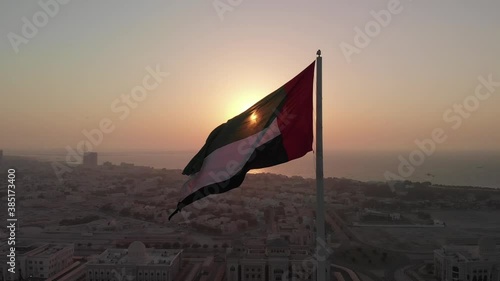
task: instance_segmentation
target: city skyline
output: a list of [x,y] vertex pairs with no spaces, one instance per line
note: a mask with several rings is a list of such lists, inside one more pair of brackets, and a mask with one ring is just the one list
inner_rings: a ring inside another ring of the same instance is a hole
[[[22,157],[6,156],[0,167],[16,167],[17,217],[22,222],[16,229],[14,250],[6,243],[13,229],[5,228],[0,231],[0,249],[8,255],[1,255],[0,280],[18,280],[17,274],[33,276],[37,280],[97,281],[128,276],[141,280],[141,276],[159,276],[159,280],[245,280],[260,281],[284,279],[291,274],[304,281],[322,254],[315,246],[315,180],[272,174],[249,174],[242,186],[222,196],[210,196],[201,204],[189,205],[182,214],[169,221],[168,216],[173,211],[180,194],[179,185],[186,179],[177,170],[159,169],[130,164],[79,165],[64,176],[64,185],[54,177],[50,163]],[[500,235],[500,189],[436,185],[429,182],[399,182],[391,189],[387,183],[365,182],[342,178],[325,178],[325,221],[329,276],[331,281],[357,280],[370,281],[394,280],[403,281],[412,277],[435,281],[446,281],[446,276],[489,276],[489,280],[500,281]]]

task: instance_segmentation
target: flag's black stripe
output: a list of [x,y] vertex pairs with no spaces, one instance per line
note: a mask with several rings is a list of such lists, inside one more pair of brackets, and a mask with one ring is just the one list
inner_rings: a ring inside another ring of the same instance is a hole
[[268,167],[286,162],[288,161],[287,153],[283,145],[283,140],[281,134],[268,142],[256,148],[256,149],[252,154],[249,160],[240,171],[228,180],[208,185],[199,189],[198,191],[194,192],[186,197],[178,204],[178,208],[181,209],[186,206],[209,195],[223,193],[240,186],[245,178],[247,172],[251,169],[256,169]]

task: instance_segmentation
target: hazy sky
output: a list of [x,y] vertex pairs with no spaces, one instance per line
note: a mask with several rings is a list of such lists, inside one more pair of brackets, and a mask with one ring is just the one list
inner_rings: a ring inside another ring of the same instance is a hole
[[[373,18],[370,12],[385,9],[391,1],[355,1],[351,0],[307,1],[220,0],[217,5],[228,5],[232,8],[222,14],[215,9],[213,1],[74,1],[49,7],[55,13],[33,34],[23,35],[24,17],[31,23],[43,21],[44,10],[38,1],[0,1],[0,83],[1,87],[0,120],[0,149],[63,149],[86,139],[81,130],[96,129],[103,118],[109,118],[114,126],[114,132],[104,134],[103,141],[93,150],[102,151],[131,149],[198,150],[212,129],[284,84],[314,60],[317,48],[322,50],[324,59],[324,111],[325,149],[408,149],[414,147],[414,139],[430,138],[433,128],[442,127],[448,137],[442,149],[477,149],[500,150],[500,86],[488,99],[480,100],[476,110],[459,125],[456,112],[448,112],[448,121],[442,118],[446,111],[474,94],[480,76],[492,75],[494,81],[500,81],[500,1],[471,1],[461,0],[433,1],[401,0],[398,14],[392,14],[390,22],[371,38],[371,42],[352,55],[350,64],[340,46],[342,42],[355,46],[355,26],[363,29]],[[120,100],[122,95],[130,96],[132,89],[141,85],[148,74],[146,67],[155,68],[170,74],[126,115],[111,108],[126,105]]]

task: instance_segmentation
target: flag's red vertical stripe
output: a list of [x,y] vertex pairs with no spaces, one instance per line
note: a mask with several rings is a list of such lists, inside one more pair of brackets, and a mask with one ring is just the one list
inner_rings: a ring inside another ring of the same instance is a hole
[[298,75],[283,86],[287,94],[285,103],[282,108],[278,117],[278,125],[282,135],[283,140],[283,144],[288,156],[288,160],[295,159],[301,157],[312,150],[313,136],[313,88],[314,70],[315,62],[310,65]]

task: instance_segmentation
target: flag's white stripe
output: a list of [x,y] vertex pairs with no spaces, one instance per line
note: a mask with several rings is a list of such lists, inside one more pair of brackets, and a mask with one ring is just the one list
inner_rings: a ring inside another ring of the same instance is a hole
[[199,172],[195,174],[183,185],[182,192],[183,198],[203,187],[213,183],[222,182],[229,179],[241,170],[249,159],[256,148],[268,142],[281,134],[276,118],[270,125],[262,131],[248,137],[226,145],[215,150],[211,154],[207,156]]

